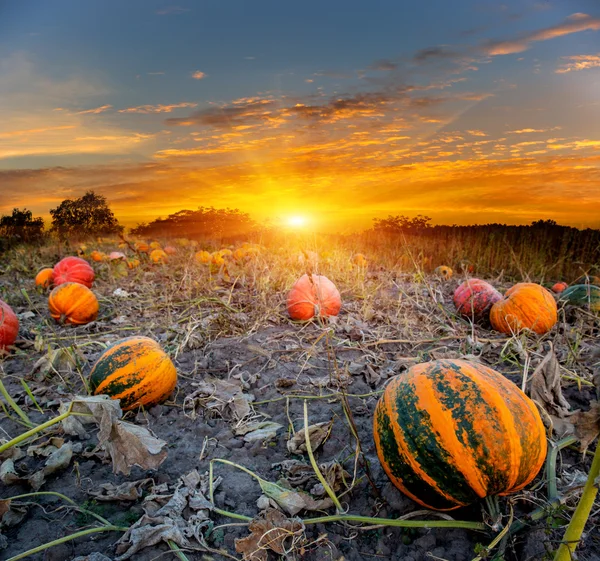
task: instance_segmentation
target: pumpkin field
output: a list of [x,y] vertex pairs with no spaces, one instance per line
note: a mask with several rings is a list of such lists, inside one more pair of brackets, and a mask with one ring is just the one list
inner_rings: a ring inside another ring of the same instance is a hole
[[[559,264],[530,239],[531,250],[486,242],[477,248],[433,242],[418,251],[401,241],[359,245],[317,242],[306,235],[225,244],[178,239],[101,238],[70,244],[17,245],[4,251],[0,265],[0,382],[0,559],[103,561],[199,560],[469,561],[600,560],[600,450],[600,283],[598,262],[583,262],[565,250]],[[598,255],[590,244],[584,255]]]

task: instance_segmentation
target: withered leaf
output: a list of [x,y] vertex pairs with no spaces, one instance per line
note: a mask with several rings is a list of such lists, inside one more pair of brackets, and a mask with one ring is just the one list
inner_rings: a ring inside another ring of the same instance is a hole
[[209,413],[215,413],[224,418],[233,418],[238,421],[243,419],[251,413],[250,403],[255,398],[250,394],[244,394],[242,388],[242,383],[238,380],[233,381],[229,380],[223,380],[216,378],[207,378],[194,384],[198,389],[184,399],[184,408],[187,410],[191,409],[190,416],[194,419],[196,415],[196,409],[199,408],[204,410]]
[[[72,434],[86,433],[83,425],[91,422],[99,425],[98,445],[107,451],[111,457],[113,464],[113,472],[128,475],[132,466],[137,465],[144,469],[157,469],[167,457],[166,442],[157,438],[147,429],[121,420],[122,414],[118,401],[104,395],[85,397],[77,397],[72,402],[72,411],[86,416],[70,416],[62,421],[65,432]],[[61,413],[68,410],[69,404],[62,403],[59,409]]]
[[115,485],[111,483],[104,483],[99,486],[99,490],[95,491],[88,491],[88,494],[92,496],[98,501],[104,502],[119,501],[135,501],[142,497],[142,490],[152,482],[152,479],[148,478],[131,482],[125,482],[119,485]]
[[15,506],[10,499],[0,499],[0,527],[8,527],[18,525],[24,518],[27,512],[26,506]]
[[[309,426],[308,431],[311,447],[314,453],[326,440],[331,432],[333,421],[319,423]],[[293,436],[287,443],[287,448],[290,453],[295,454],[302,454],[307,452],[305,433],[305,429],[303,428],[296,432]]]
[[571,414],[569,402],[562,395],[560,366],[552,348],[549,351],[530,377],[530,396],[533,400],[542,405],[549,415],[554,416],[559,418],[563,418]]
[[575,434],[579,441],[580,441],[582,450],[587,449],[592,442],[597,438],[600,433],[600,402],[594,400],[591,404],[590,410],[585,412],[579,411],[573,414],[570,420],[573,424],[575,429]]
[[267,561],[269,550],[281,555],[288,551],[293,543],[298,545],[303,542],[304,525],[299,520],[291,520],[278,510],[270,509],[260,514],[250,522],[249,527],[251,534],[247,537],[235,540],[236,551],[243,554],[244,561]]

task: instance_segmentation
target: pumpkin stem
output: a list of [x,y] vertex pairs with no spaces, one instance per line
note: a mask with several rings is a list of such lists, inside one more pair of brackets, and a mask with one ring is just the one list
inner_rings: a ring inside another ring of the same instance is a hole
[[493,495],[491,496],[486,496],[485,499],[488,514],[490,515],[491,521],[491,526],[494,531],[498,531],[500,529],[501,525],[502,514],[500,508],[499,499],[497,495]]

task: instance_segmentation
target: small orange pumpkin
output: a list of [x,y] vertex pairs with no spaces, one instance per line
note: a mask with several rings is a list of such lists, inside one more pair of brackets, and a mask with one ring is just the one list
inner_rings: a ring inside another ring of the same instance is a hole
[[359,253],[353,256],[352,263],[357,266],[363,268],[363,267],[367,267],[368,263],[366,257],[362,254]]
[[197,252],[195,255],[195,260],[199,263],[206,264],[211,262],[212,260],[212,254],[207,251],[202,250],[202,251]]
[[148,253],[150,248],[148,244],[144,242],[137,242],[134,247],[139,252],[141,252]]
[[212,260],[211,262],[215,265],[219,266],[224,265],[225,261],[223,257],[219,251],[212,253]]
[[552,291],[555,293],[560,293],[564,291],[564,290],[568,288],[568,284],[565,282],[556,282],[552,287]]
[[51,268],[44,268],[38,272],[35,278],[35,283],[37,288],[45,289],[49,288],[52,283],[53,269]]
[[434,270],[434,274],[435,274],[445,280],[448,280],[452,278],[453,272],[451,268],[447,266],[439,266]]
[[98,262],[100,262],[104,260],[106,256],[104,253],[96,250],[95,250],[91,252],[90,257],[93,261]]
[[138,267],[140,264],[140,260],[136,258],[132,258],[127,260],[127,265],[129,269],[133,269]]
[[538,334],[543,334],[549,331],[556,323],[558,318],[556,301],[550,292],[539,284],[531,283],[518,283],[506,291],[504,298],[494,304],[490,310],[490,320],[494,329],[506,334],[511,334],[528,328]]
[[168,260],[168,255],[161,249],[154,249],[150,254],[150,260],[154,263],[166,263]]
[[159,249],[163,249],[162,248],[161,244],[157,241],[154,241],[149,244],[149,248],[153,250]]
[[308,320],[316,316],[324,317],[337,315],[341,308],[341,296],[335,284],[326,277],[322,275],[310,275],[304,274],[292,287],[287,296],[287,310],[290,316],[294,320]]
[[97,318],[99,309],[98,301],[92,290],[81,284],[72,282],[68,282],[55,287],[50,294],[48,298],[48,304],[50,313],[54,319],[60,323],[69,324],[81,325],[89,323]]

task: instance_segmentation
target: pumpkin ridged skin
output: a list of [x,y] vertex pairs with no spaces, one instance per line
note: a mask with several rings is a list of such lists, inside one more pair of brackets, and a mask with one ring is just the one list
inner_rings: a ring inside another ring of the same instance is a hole
[[54,267],[53,272],[52,282],[54,286],[58,286],[64,283],[75,282],[83,285],[88,288],[92,287],[95,275],[94,271],[87,261],[81,258],[80,257],[67,257],[58,262]]
[[489,312],[493,304],[502,299],[502,295],[489,283],[480,279],[473,278],[465,281],[456,289],[453,296],[453,300],[458,313],[464,317],[476,321],[480,321],[489,317]]
[[563,291],[560,295],[559,300],[571,305],[583,307],[589,307],[590,310],[596,311],[600,311],[600,287],[592,284],[581,284],[579,285],[573,285]]
[[39,287],[43,289],[49,288],[52,283],[52,279],[54,271],[53,268],[44,268],[37,273],[35,280],[36,287]]
[[16,340],[19,328],[19,321],[16,315],[10,306],[0,299],[0,351],[6,351]]
[[533,283],[518,283],[506,291],[504,298],[494,304],[490,310],[490,322],[495,330],[509,335],[528,328],[538,334],[547,333],[556,323],[558,318],[556,301],[550,292],[540,285]]
[[486,496],[511,494],[523,488],[534,479],[544,462],[547,446],[544,427],[535,404],[515,385],[499,373],[483,365],[462,360],[439,360],[417,365],[397,376],[388,384],[376,407],[373,428],[377,453],[384,470],[394,485],[419,504],[437,510],[450,510],[470,504]]
[[304,274],[292,287],[287,296],[287,309],[288,313],[293,320],[309,320],[318,315],[322,317],[332,316],[336,316],[339,312],[341,308],[341,295],[333,282],[323,275],[310,275]]
[[164,401],[173,391],[177,382],[177,372],[173,363],[157,342],[147,337],[135,336],[119,340],[105,350],[94,365],[90,374],[90,385],[94,395],[106,394],[115,399],[119,399],[122,410],[126,411],[143,405],[147,407]]
[[50,294],[48,298],[48,307],[53,318],[58,322],[68,324],[81,325],[89,323],[97,318],[99,309],[98,300],[92,291],[84,285],[72,282],[68,282],[55,287]]

